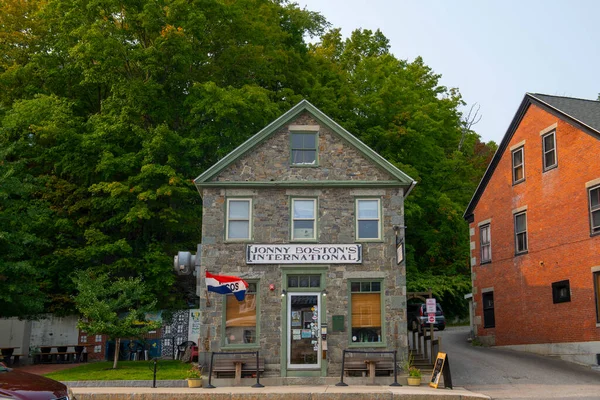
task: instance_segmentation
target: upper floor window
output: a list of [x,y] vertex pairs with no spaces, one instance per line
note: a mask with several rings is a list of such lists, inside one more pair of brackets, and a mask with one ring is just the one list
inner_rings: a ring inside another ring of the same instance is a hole
[[522,212],[514,215],[514,220],[515,242],[515,254],[523,253],[528,251],[527,234],[527,225],[526,212]]
[[591,233],[592,235],[600,233],[600,185],[589,189],[589,201],[590,211]]
[[557,166],[556,143],[556,139],[555,130],[542,137],[543,153],[543,170],[545,171],[553,168]]
[[380,199],[357,199],[356,204],[356,230],[357,234],[356,236],[357,240],[369,239],[378,240],[380,239],[381,224],[380,217]]
[[291,149],[292,165],[306,165],[315,166],[317,163],[317,132],[291,132]]
[[513,184],[518,183],[525,180],[524,171],[524,148],[520,147],[512,152],[512,170]]
[[491,243],[490,228],[490,224],[487,224],[480,227],[480,239],[481,259],[481,263],[491,262]]
[[251,221],[252,203],[251,199],[227,199],[227,206],[226,237],[227,240],[249,240],[251,236]]
[[316,209],[317,199],[292,199],[292,240],[316,240]]

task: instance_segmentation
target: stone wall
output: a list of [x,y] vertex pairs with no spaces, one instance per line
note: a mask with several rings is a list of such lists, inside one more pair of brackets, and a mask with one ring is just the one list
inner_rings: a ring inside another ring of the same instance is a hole
[[[340,374],[342,351],[349,346],[349,280],[368,279],[381,279],[385,311],[382,317],[385,347],[373,347],[374,350],[399,350],[399,356],[403,357],[407,349],[406,309],[406,275],[404,266],[396,264],[396,236],[393,225],[404,225],[403,206],[403,190],[398,188],[332,187],[311,187],[311,181],[339,181],[391,181],[395,180],[388,172],[380,168],[329,128],[321,124],[318,139],[318,167],[291,167],[288,125],[284,126],[220,173],[212,182],[287,181],[307,181],[307,188],[284,188],[274,185],[268,188],[203,187],[202,270],[198,281],[200,292],[205,293],[204,271],[227,275],[240,276],[247,280],[258,280],[259,316],[259,342],[257,347],[266,358],[267,370],[265,375],[277,375],[282,361],[282,329],[286,329],[281,291],[285,286],[282,268],[296,268],[295,273],[305,268],[320,268],[325,271],[323,285],[328,291],[325,309],[328,334],[327,376],[335,376]],[[360,197],[381,198],[382,214],[382,240],[378,242],[363,242],[363,264],[301,265],[246,265],[245,256],[247,243],[266,244],[290,243],[290,203],[293,197],[317,197],[317,244],[355,244],[355,198]],[[228,197],[252,197],[252,237],[249,242],[225,242],[225,204]],[[223,296],[211,294],[209,303],[203,297],[200,301],[203,335],[210,343],[210,352],[228,349],[222,344]],[[305,112],[290,124],[319,126],[320,122]],[[333,332],[332,315],[345,316],[345,332]],[[274,285],[275,290],[269,290],[269,285]]]

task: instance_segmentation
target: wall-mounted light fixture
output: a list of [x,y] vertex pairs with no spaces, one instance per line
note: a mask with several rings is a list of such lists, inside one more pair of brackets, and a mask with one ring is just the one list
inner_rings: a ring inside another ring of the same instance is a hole
[[281,297],[285,297],[287,294],[287,292],[284,288],[281,293]]
[[325,288],[321,293],[323,297],[326,297],[327,295],[327,291]]

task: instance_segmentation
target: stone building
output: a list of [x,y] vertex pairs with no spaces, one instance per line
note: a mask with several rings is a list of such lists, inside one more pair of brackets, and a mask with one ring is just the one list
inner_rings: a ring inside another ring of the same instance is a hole
[[[407,351],[406,302],[406,279],[403,249],[404,239],[404,200],[416,182],[384,159],[308,102],[302,101],[222,159],[194,180],[203,202],[201,268],[198,280],[202,316],[201,351],[227,351],[258,350],[265,359],[265,377],[325,377],[340,376],[342,349]],[[244,302],[238,302],[233,296],[208,293],[204,282],[205,270],[215,274],[240,276],[249,283],[250,289]]]

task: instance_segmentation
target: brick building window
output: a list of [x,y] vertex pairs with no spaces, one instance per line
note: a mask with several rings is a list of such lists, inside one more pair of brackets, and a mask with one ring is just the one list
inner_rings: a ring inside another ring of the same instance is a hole
[[542,137],[543,155],[543,170],[546,171],[553,168],[557,167],[556,144],[556,139],[555,130]]
[[381,307],[382,303],[381,298],[382,293],[381,288],[381,281],[355,281],[350,283],[351,301],[350,325],[351,327],[351,343],[356,344],[367,342],[382,342],[382,318]]
[[257,344],[257,282],[248,282],[249,287],[246,293],[244,301],[238,301],[232,293],[225,296],[225,336],[224,340],[226,345],[232,345]]
[[523,212],[515,214],[514,219],[515,243],[515,253],[517,254],[524,253],[528,251],[527,226],[526,212]]
[[591,233],[592,235],[600,233],[600,185],[589,189],[589,199],[590,213]]
[[251,236],[252,199],[243,199],[233,198],[231,199],[227,199],[227,210],[226,233],[226,240],[249,240]]
[[299,165],[316,166],[317,162],[317,134],[309,132],[295,133],[296,132],[290,134],[291,138],[291,151],[292,165]]
[[600,271],[593,273],[594,285],[595,292],[596,312],[597,323],[600,323]]
[[491,262],[491,243],[490,228],[490,224],[487,224],[480,227],[480,238],[481,260],[481,264]]
[[357,199],[356,204],[356,238],[359,240],[368,239],[379,240],[380,238],[381,227],[380,222],[380,199]]
[[553,303],[556,304],[556,303],[569,302],[571,301],[570,296],[570,285],[569,280],[565,280],[561,281],[552,283],[552,287]]
[[525,180],[524,171],[524,148],[520,147],[512,152],[512,168],[513,184],[519,183]]
[[316,240],[316,221],[317,199],[292,199],[292,240]]
[[494,328],[495,326],[494,304],[493,291],[482,293],[483,310],[484,328]]

